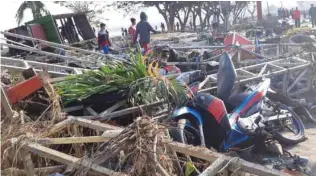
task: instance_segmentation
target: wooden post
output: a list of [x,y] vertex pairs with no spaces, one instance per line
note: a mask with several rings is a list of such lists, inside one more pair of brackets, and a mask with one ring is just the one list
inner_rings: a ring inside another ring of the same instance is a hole
[[287,88],[287,93],[289,93],[300,80],[307,72],[308,69],[307,68],[301,72],[296,78],[292,84]]
[[34,165],[32,161],[30,153],[26,151],[23,148],[22,150],[21,148],[20,153],[22,156],[23,160],[23,164],[28,176],[35,176],[35,172]]
[[0,89],[1,87],[1,108],[2,106],[6,114],[6,117],[12,118],[14,114],[9,101],[4,90],[3,89],[1,85]]
[[212,164],[199,175],[201,176],[215,176],[225,165],[228,161],[222,158],[220,158],[216,159],[213,163],[210,163]]
[[[73,146],[75,150],[75,156],[79,158],[82,157],[82,156],[84,152],[82,148],[81,149],[81,145],[80,143],[78,144],[73,144]],[[80,134],[78,125],[73,125],[73,132],[75,137],[77,137],[81,136]]]
[[238,48],[238,52],[237,63],[240,63],[241,59],[241,50],[239,46]]

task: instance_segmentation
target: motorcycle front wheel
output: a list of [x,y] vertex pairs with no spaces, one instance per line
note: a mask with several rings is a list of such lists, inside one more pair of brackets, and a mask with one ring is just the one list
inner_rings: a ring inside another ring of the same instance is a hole
[[279,107],[283,110],[286,110],[290,112],[291,116],[287,118],[283,119],[280,119],[273,122],[276,127],[277,125],[277,130],[272,133],[275,138],[281,143],[287,145],[292,145],[297,144],[305,140],[305,129],[304,125],[302,121],[299,117],[292,109],[287,106],[283,104]]

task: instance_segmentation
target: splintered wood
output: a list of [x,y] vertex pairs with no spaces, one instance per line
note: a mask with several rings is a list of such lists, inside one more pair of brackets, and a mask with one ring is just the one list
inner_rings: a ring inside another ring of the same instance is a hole
[[[69,117],[69,118],[53,126],[41,135],[42,138],[30,139],[22,145],[20,152],[23,159],[24,166],[24,170],[20,170],[16,168],[11,168],[1,171],[6,174],[17,175],[33,175],[41,173],[47,173],[45,174],[60,172],[61,174],[68,165],[79,170],[84,168],[88,169],[89,175],[114,175],[118,176],[130,174],[115,171],[115,170],[98,165],[107,159],[109,156],[100,157],[97,161],[92,158],[80,158],[49,148],[50,145],[71,144],[75,146],[84,143],[98,143],[102,144],[113,140],[110,138],[121,140],[119,137],[124,129],[96,121],[75,117]],[[284,173],[256,164],[248,162],[239,158],[226,156],[222,154],[214,152],[206,148],[200,147],[195,147],[167,140],[163,144],[169,147],[166,151],[171,152],[170,156],[179,159],[175,155],[175,153],[181,153],[185,155],[195,157],[212,163],[201,174],[202,176],[227,175],[228,171],[235,171],[238,166],[237,173],[246,173],[265,176],[274,176],[285,175]],[[48,138],[48,136],[52,135],[67,127],[68,126],[73,127],[74,130],[79,127],[85,127],[104,132],[101,136],[79,136],[80,133],[75,132],[75,137]],[[62,164],[64,165],[51,167],[35,168],[30,155],[36,155]],[[169,170],[164,168],[156,159],[155,151],[152,160],[147,160],[156,162],[156,166],[152,166],[162,175],[170,175]],[[181,165],[179,161],[174,167],[176,170],[181,172]],[[157,136],[153,143],[157,143]],[[76,152],[85,152],[79,150]],[[14,144],[16,140],[12,140]],[[180,176],[184,174],[176,174]],[[154,147],[153,151],[157,150]]]

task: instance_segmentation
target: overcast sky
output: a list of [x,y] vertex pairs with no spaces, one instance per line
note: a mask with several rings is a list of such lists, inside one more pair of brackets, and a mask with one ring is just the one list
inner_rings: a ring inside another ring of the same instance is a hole
[[[15,17],[16,12],[19,6],[23,1],[17,1],[1,0],[0,4],[0,23],[1,21],[0,30],[4,30],[16,27],[17,25]],[[108,28],[113,30],[114,29],[119,29],[123,27],[127,28],[130,24],[129,18],[132,16],[138,20],[140,15],[136,14],[124,18],[123,15],[113,10],[111,12],[106,12],[104,16],[110,20],[106,22]],[[149,19],[148,21],[154,26],[160,24],[160,22],[163,22],[163,18],[154,7],[144,10],[148,15]],[[72,12],[66,8],[52,2],[47,1],[43,1],[47,8],[53,15],[58,14],[67,13]],[[22,23],[32,20],[31,10],[27,10],[24,15],[24,19]],[[296,1],[291,1],[283,1],[283,6],[289,8],[296,6]],[[274,5],[278,7],[281,6],[281,1],[269,1],[269,5]],[[266,9],[266,1],[263,1],[262,6]]]

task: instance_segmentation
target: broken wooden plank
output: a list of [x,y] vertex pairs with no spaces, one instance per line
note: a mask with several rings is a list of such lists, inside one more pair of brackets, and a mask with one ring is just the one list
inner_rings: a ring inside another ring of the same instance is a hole
[[[81,147],[80,143],[78,144],[75,143],[79,140],[75,140],[75,142],[72,142],[75,152],[75,156],[81,158],[79,157],[83,157],[81,156],[84,152],[83,149]],[[79,137],[80,136],[79,127],[78,125],[73,125],[72,127],[73,129],[73,133],[75,137]]]
[[85,107],[82,105],[77,105],[79,106],[75,106],[62,109],[63,112],[71,112],[83,109]]
[[[109,140],[110,138],[111,137],[99,136],[86,136],[84,137],[72,137],[54,138],[42,138],[31,140],[33,142],[38,143],[44,145],[61,144],[75,144],[88,143],[92,143],[105,142]],[[118,133],[113,133],[116,134]],[[112,136],[114,136],[113,134]]]
[[100,116],[105,116],[107,114],[112,112],[126,103],[128,102],[125,100],[121,100],[123,101],[120,101],[114,105],[107,109],[101,113],[100,112]]
[[1,106],[4,110],[6,114],[6,117],[8,117],[12,118],[14,114],[9,101],[7,96],[6,95],[5,91],[3,89],[1,85],[0,89],[1,87]]
[[120,130],[108,130],[104,132],[101,136],[108,138],[112,138],[117,136],[124,130],[122,129]]
[[69,116],[68,119],[70,119],[74,124],[89,128],[94,129],[98,131],[115,130],[121,130],[122,128],[110,125],[96,121],[92,120],[89,120],[77,117]]
[[23,146],[23,148],[31,152],[33,152],[42,157],[44,157],[61,163],[67,165],[71,165],[78,169],[83,167],[90,168],[90,170],[103,175],[118,176],[125,176],[125,174],[117,172],[114,171],[98,165],[92,163],[92,162],[85,159],[80,159],[63,153],[46,147],[40,145],[38,144],[30,143],[28,144]]
[[221,158],[231,162],[230,163],[228,167],[232,165],[239,165],[240,167],[240,171],[241,171],[261,176],[279,176],[286,175],[285,173],[257,164],[252,163],[239,158],[235,160],[231,157],[222,155],[222,154],[214,152],[206,148],[200,147],[189,146],[185,144],[174,142],[167,143],[171,148],[173,150],[180,153],[186,154],[192,156],[209,161],[214,162],[217,158]]
[[87,107],[85,108],[88,113],[89,114],[93,116],[95,116],[99,114],[90,107]]
[[210,163],[212,164],[199,175],[201,176],[214,176],[225,166],[228,161],[220,157],[221,158],[217,158],[213,163]]
[[41,137],[47,137],[55,133],[56,133],[61,130],[65,128],[69,125],[70,125],[72,120],[68,118],[69,119],[64,120],[61,122],[54,125],[50,128],[42,133],[40,136]]
[[[41,175],[45,175],[53,173],[60,173],[64,172],[64,171],[66,167],[65,165],[60,165],[58,166],[45,167],[39,168],[35,168],[35,174]],[[2,169],[1,174],[6,175],[23,176],[27,175],[28,171],[26,170],[20,170],[16,168],[9,168],[4,170],[3,171]]]
[[30,153],[29,152],[24,150],[25,149],[22,149],[19,151],[22,156],[23,160],[24,169],[27,171],[27,175],[30,176],[34,176],[35,174],[34,164],[33,164]]
[[80,116],[80,118],[88,119],[93,120],[111,120],[113,118],[121,116],[132,113],[141,111],[142,109],[149,108],[161,105],[165,102],[163,101],[158,101],[153,103],[137,106],[133,107],[122,110],[107,114],[104,116],[99,115],[97,116]]

